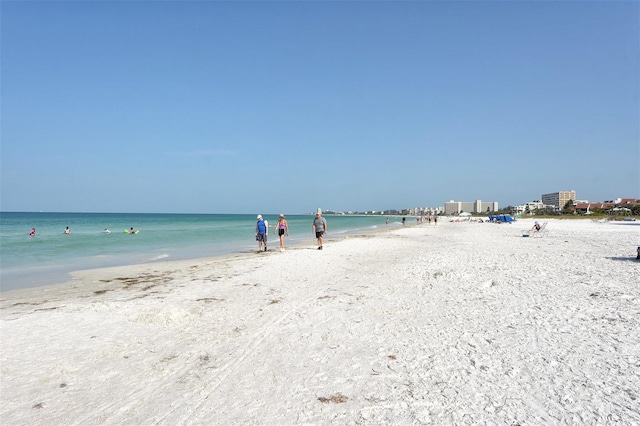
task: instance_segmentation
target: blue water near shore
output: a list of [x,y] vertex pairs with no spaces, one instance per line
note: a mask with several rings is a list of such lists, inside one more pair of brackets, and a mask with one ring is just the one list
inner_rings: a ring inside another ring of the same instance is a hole
[[[256,215],[194,214],[131,214],[109,213],[34,213],[0,212],[0,290],[7,290],[53,284],[67,281],[69,272],[76,270],[171,260],[190,259],[258,250],[254,235]],[[371,231],[385,226],[385,216],[328,216],[329,231],[328,238],[333,239],[350,234]],[[291,234],[286,240],[288,245],[306,243],[313,244],[315,240],[311,232],[312,215],[293,215],[287,217]],[[269,236],[269,247],[275,250],[278,246],[278,238],[271,232]],[[277,215],[264,215],[272,227],[278,220]],[[124,230],[131,228],[141,231],[135,235],[124,234]],[[32,227],[36,227],[36,237],[30,237],[28,233]],[[71,229],[71,235],[63,235],[66,225]],[[391,225],[396,224],[398,218],[390,218]],[[112,232],[106,234],[102,231],[106,228]]]

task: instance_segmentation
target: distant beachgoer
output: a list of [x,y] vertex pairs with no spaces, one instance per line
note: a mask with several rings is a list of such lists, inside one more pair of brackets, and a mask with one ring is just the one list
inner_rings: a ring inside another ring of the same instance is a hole
[[385,223],[387,226],[389,223],[389,219],[387,216]]
[[71,234],[71,230],[70,230],[69,226],[66,226],[64,233],[66,235],[67,235]]
[[108,234],[110,233],[110,229],[109,231],[106,227],[103,232],[104,234]]
[[438,217],[436,216],[434,216],[434,225],[437,225]]
[[257,215],[257,221],[255,231],[256,239],[258,242],[259,251],[261,252],[264,246],[264,251],[267,252],[267,242],[268,226],[268,222],[263,219],[262,215]]
[[36,233],[36,232],[35,228],[32,228],[29,234],[30,237],[35,237]]
[[406,222],[406,218],[404,216],[402,219],[402,225],[404,226]]
[[428,224],[431,224],[432,218],[431,214],[429,217],[428,215]]
[[136,234],[136,232],[133,227],[130,227],[129,234]]
[[274,228],[274,232],[279,236],[280,242],[280,250],[281,252],[285,250],[284,237],[289,235],[288,223],[285,218],[284,214],[280,214],[278,222]]
[[534,225],[529,231],[529,233],[532,233],[540,231],[541,227],[541,226],[538,221],[535,221]]
[[636,259],[639,260],[640,260],[640,246],[638,246],[637,251],[637,255]]
[[323,236],[328,230],[327,221],[323,218],[320,210],[318,210],[312,226],[312,230],[315,234],[317,240],[318,246],[318,250],[323,250]]

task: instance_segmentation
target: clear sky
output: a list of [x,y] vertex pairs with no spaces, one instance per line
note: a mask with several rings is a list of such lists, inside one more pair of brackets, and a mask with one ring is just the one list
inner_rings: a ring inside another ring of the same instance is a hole
[[1,210],[8,211],[244,213],[306,213],[318,208],[342,210],[374,210],[442,205],[450,199],[496,201],[502,206],[538,199],[542,193],[576,189],[578,198],[599,201],[620,197],[640,197],[640,3],[636,1],[443,1],[183,2],[1,1]]

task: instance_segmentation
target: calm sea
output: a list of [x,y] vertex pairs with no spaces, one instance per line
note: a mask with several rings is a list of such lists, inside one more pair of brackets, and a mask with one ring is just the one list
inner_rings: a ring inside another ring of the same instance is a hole
[[[6,290],[54,284],[67,281],[69,272],[76,270],[171,260],[179,260],[213,256],[237,252],[247,252],[257,249],[254,234],[256,215],[191,214],[41,213],[0,212],[0,290]],[[385,216],[327,216],[330,239],[354,233],[366,232],[385,226]],[[311,230],[312,215],[294,215],[286,217],[291,231],[286,244],[315,243]],[[278,249],[277,237],[270,232],[269,239],[270,249]],[[264,215],[272,226],[277,222],[277,215]],[[140,232],[135,235],[124,234],[124,230],[132,227]],[[36,236],[32,238],[28,235],[31,228],[36,228]],[[71,235],[63,235],[66,225],[71,229]],[[391,218],[391,223],[395,224],[399,219]],[[104,233],[105,227],[111,233]]]

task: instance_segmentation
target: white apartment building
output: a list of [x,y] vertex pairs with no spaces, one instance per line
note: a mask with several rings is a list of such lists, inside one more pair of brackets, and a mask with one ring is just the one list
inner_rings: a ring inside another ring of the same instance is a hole
[[412,209],[408,209],[409,215],[416,216],[422,216],[437,215],[442,212],[442,207],[417,207]]
[[450,200],[450,201],[444,203],[444,214],[458,214],[462,212],[476,213],[480,213],[493,212],[498,210],[498,202],[482,202],[481,200],[477,200],[474,202],[466,202]]
[[535,201],[527,202],[526,203],[516,206],[515,207],[515,212],[520,214],[528,212],[532,212],[539,209],[543,209],[546,207],[550,207],[546,205],[540,200],[533,200]]

